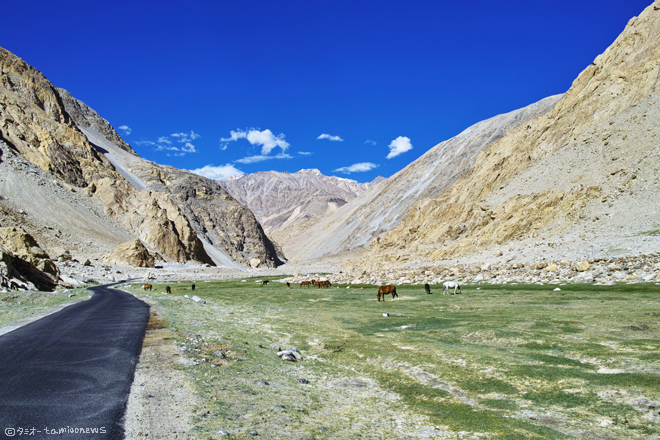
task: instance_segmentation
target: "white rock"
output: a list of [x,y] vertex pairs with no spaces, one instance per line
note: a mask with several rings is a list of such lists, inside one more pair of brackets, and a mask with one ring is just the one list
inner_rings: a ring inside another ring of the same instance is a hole
[[383,313],[383,317],[388,317],[391,316],[387,313]]

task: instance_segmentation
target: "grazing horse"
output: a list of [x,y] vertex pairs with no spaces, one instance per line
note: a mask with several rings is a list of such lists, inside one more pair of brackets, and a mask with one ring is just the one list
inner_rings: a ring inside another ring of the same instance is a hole
[[424,286],[426,294],[430,294],[432,293],[431,291],[430,286],[427,282]]
[[150,290],[150,292],[153,288],[154,287],[150,284],[144,284],[143,286],[143,290]]
[[194,282],[191,287],[192,291],[195,291],[196,286],[195,286]]
[[303,281],[300,283],[300,287],[306,286],[309,287],[310,283],[310,281]]
[[269,282],[269,280],[263,280],[261,285],[263,286],[268,284]]
[[171,290],[170,286],[166,286],[166,293],[171,294]]
[[290,288],[290,282],[286,282],[287,287]]
[[331,286],[331,282],[326,280],[325,281],[321,281],[317,282],[318,287],[321,288],[330,288]]
[[392,298],[393,300],[395,296],[398,297],[398,295],[396,292],[396,287],[393,285],[388,285],[384,286],[380,286],[377,296],[379,303],[381,299],[382,296],[383,303],[385,300],[384,298],[386,294],[392,294]]
[[318,287],[318,281],[317,281],[313,279],[310,282],[310,286],[313,286]]
[[453,295],[454,294],[461,294],[461,288],[460,284],[456,281],[448,281],[444,283],[443,284],[443,295],[445,294],[449,294],[449,289],[454,289]]

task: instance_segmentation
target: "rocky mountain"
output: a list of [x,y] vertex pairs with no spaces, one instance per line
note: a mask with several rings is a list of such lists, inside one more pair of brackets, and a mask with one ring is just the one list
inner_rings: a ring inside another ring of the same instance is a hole
[[568,259],[579,254],[602,258],[658,250],[658,213],[660,208],[658,180],[660,147],[660,97],[658,87],[660,75],[660,1],[656,1],[637,17],[633,18],[613,44],[579,75],[569,90],[551,111],[516,128],[492,144],[479,155],[473,167],[439,195],[419,201],[394,229],[373,242],[371,250],[350,264],[354,267],[362,269],[392,266],[496,254],[507,261],[533,254],[544,259]]
[[324,175],[317,169],[304,169],[294,173],[270,171],[253,173],[219,182],[230,194],[253,211],[267,233],[271,234],[313,218],[327,215],[354,199],[366,190],[384,178],[377,178],[373,182],[362,184],[350,179]]
[[281,244],[287,257],[300,261],[343,252],[368,244],[375,238],[395,227],[404,217],[414,204],[425,198],[438,196],[464,173],[472,167],[479,153],[503,137],[512,130],[552,110],[562,96],[553,96],[540,101],[525,108],[491,118],[473,125],[455,137],[437,145],[411,164],[388,179],[373,186],[353,200],[330,214],[282,230],[274,234],[274,238]]
[[139,158],[104,119],[65,91],[56,89],[40,72],[0,47],[0,222],[2,226],[22,226],[44,247],[70,249],[74,255],[97,258],[125,242],[139,238],[147,247],[178,263],[193,262],[234,266],[247,265],[250,259],[258,258],[265,266],[276,266],[279,262],[273,246],[250,211],[232,198],[216,183],[186,171],[157,165]]

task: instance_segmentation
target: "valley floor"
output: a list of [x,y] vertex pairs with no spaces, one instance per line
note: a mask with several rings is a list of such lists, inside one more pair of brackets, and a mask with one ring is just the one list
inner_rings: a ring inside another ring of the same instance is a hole
[[[434,295],[426,295],[420,285],[398,286],[399,299],[377,303],[374,285],[335,285],[333,289],[289,288],[277,280],[261,287],[259,277],[197,283],[195,292],[204,302],[193,302],[189,283],[170,283],[172,294],[164,294],[164,284],[158,284],[153,292],[144,293],[136,283],[126,288],[153,305],[152,335],[160,333],[160,364],[154,361],[153,338],[145,341],[146,362],[139,367],[134,388],[143,413],[127,424],[129,438],[307,438],[452,439],[475,438],[574,438],[643,439],[660,438],[660,395],[655,385],[660,378],[659,336],[660,287],[654,284],[597,286],[592,284],[539,285],[474,283],[464,287],[463,295],[439,296],[439,286],[433,286]],[[294,363],[280,360],[275,349],[298,348],[304,360]],[[190,420],[179,422],[190,409]]]

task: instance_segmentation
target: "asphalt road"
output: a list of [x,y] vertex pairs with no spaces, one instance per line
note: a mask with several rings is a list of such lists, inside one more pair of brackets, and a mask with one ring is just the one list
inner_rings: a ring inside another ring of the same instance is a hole
[[149,317],[149,306],[127,293],[105,286],[90,288],[94,293],[92,298],[67,307],[60,311],[1,336],[0,343],[0,438],[29,439],[47,438],[70,439],[124,439],[123,417]]

